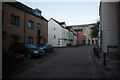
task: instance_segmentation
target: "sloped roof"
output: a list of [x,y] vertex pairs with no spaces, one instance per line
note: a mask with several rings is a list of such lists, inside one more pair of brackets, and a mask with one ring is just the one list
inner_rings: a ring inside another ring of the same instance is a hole
[[62,25],[66,23],[64,22],[58,22]]
[[75,31],[71,30],[67,27],[66,28],[61,25],[66,23],[64,22],[59,22],[56,20],[52,18],[49,18],[53,20],[61,26],[61,27],[66,29],[73,33],[74,35],[78,35],[77,34]]
[[77,32],[76,31],[72,29],[73,34],[76,35],[77,35]]
[[[52,18],[51,19],[53,20],[57,23],[63,28],[68,29],[62,26],[63,22],[62,23],[57,21],[58,20],[56,20]],[[65,23],[65,22],[64,21],[64,23]]]
[[35,15],[34,10],[31,8],[19,2],[3,2],[6,3],[12,6],[24,11],[31,14],[44,20],[48,22],[49,21],[42,16],[39,16]]

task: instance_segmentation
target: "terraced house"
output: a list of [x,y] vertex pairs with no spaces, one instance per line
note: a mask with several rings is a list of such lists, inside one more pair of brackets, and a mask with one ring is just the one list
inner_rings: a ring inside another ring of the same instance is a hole
[[82,44],[98,44],[98,38],[92,38],[91,35],[92,31],[91,28],[95,26],[93,25],[97,24],[95,23],[91,24],[80,25],[76,25],[66,26],[69,27],[71,29],[72,29],[77,32],[77,44],[81,45]]
[[20,42],[25,43],[30,43],[36,45],[36,46],[43,42],[48,42],[48,21],[41,15],[41,11],[38,9],[33,9],[19,2],[3,2],[2,5],[2,17],[3,15],[2,19],[3,23],[2,28],[2,34],[3,32],[2,40],[3,48],[7,51],[8,51],[11,44]]
[[52,18],[51,17],[48,23],[48,42],[54,46],[55,47],[66,47],[68,42],[68,29],[66,29],[66,25],[65,22],[59,22],[56,20]]
[[67,27],[65,22],[59,22],[56,20],[52,18],[51,17],[48,23],[48,42],[50,43],[55,47],[62,47],[71,46],[75,46],[77,43],[77,33],[74,32]]

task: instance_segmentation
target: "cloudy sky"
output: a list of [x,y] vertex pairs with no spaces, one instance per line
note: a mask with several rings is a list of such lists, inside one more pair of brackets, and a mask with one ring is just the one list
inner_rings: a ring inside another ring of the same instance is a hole
[[41,0],[17,0],[19,1],[30,7],[34,9],[37,8],[41,10],[42,11],[42,15],[48,20],[51,18],[53,18],[60,22],[64,22],[62,21],[66,22],[67,27],[69,25],[77,25],[86,24],[95,23],[96,21],[97,19],[98,21],[99,15],[99,1],[97,0],[90,0],[92,1],[84,0],[85,1],[81,0],[82,1],[78,0],[68,0],[70,1],[64,0],[65,1],[61,0],[50,0],[52,1],[44,0],[45,1]]

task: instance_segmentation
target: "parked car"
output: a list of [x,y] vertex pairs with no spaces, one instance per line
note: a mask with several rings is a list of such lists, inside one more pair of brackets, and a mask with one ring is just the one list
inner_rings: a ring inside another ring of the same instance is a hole
[[37,47],[40,49],[42,49],[46,52],[54,52],[54,48],[51,44],[47,43],[42,43]]
[[18,43],[11,45],[9,51],[14,54],[22,54],[26,57],[30,58],[35,57],[39,57],[44,55],[45,53],[43,49],[38,49],[35,45],[31,44],[23,43]]

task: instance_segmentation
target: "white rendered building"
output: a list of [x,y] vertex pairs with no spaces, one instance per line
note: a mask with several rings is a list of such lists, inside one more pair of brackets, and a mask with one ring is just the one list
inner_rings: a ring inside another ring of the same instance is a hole
[[117,17],[116,13],[117,15],[117,6],[116,8],[117,4],[116,2],[101,2],[100,7],[100,27],[102,28],[101,32],[102,30],[102,44],[101,42],[102,46],[101,45],[102,49],[103,52],[108,52],[107,49],[108,46],[118,46],[118,27],[117,23],[118,24]]
[[66,29],[66,25],[65,22],[61,22],[61,23],[52,18],[51,17],[48,23],[48,43],[52,44],[54,47],[66,47],[68,43],[68,29]]

